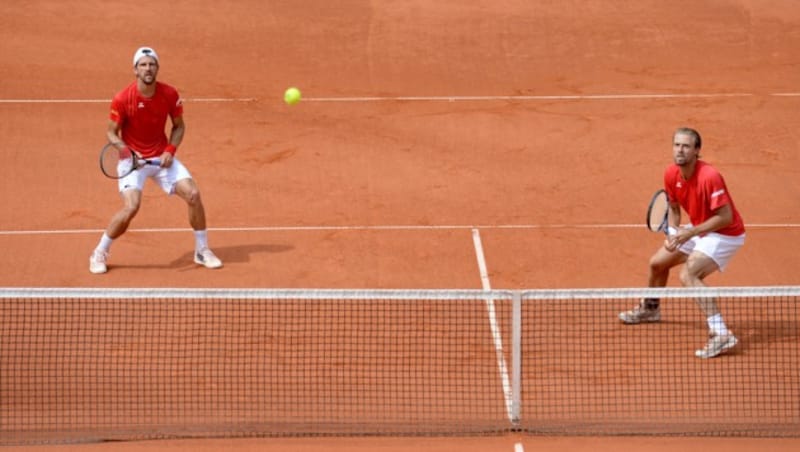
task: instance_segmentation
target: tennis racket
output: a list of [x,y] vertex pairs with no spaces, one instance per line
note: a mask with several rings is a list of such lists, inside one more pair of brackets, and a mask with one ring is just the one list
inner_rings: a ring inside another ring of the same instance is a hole
[[143,159],[135,152],[126,147],[121,150],[109,142],[103,148],[100,154],[100,168],[103,174],[108,177],[114,179],[120,179],[125,177],[137,169],[145,165],[160,165],[160,159]]
[[651,200],[647,212],[646,225],[650,231],[657,232],[662,232],[669,237],[668,217],[669,213],[669,201],[666,191],[660,188],[653,196]]

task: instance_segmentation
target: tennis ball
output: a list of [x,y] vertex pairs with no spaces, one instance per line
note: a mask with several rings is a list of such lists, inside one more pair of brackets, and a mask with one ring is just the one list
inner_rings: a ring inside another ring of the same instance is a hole
[[301,98],[301,93],[299,89],[295,87],[289,87],[285,92],[284,97],[284,101],[289,105],[293,105],[299,102]]

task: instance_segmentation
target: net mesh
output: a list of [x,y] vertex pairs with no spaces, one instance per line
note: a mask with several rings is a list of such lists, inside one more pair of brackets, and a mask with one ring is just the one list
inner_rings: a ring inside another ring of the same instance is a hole
[[[715,289],[711,291],[683,290],[435,291],[0,289],[0,444],[179,437],[354,434],[468,434],[514,432],[570,434],[701,434],[763,436],[798,436],[800,431],[800,350],[799,287]],[[717,295],[726,321],[741,343],[729,353],[709,361],[696,358],[693,351],[705,345],[707,328],[693,297]],[[615,315],[653,294],[662,298],[662,322],[627,327]]]
[[740,341],[730,352],[713,359],[698,359],[693,352],[703,348],[709,338],[708,326],[693,296],[661,299],[661,322],[649,324],[624,325],[614,319],[617,312],[633,308],[637,300],[624,297],[615,298],[614,293],[579,295],[569,300],[541,299],[524,304],[522,361],[524,370],[522,428],[538,432],[636,434],[698,434],[767,436],[800,435],[800,321],[797,295],[746,294],[742,292],[717,299],[727,325]]

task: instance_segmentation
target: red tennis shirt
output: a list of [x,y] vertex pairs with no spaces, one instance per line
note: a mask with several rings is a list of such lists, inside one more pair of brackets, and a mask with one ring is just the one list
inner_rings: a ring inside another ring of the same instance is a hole
[[733,223],[715,232],[725,235],[736,236],[743,234],[745,230],[744,223],[734,203],[723,178],[719,171],[709,164],[698,159],[693,175],[687,180],[682,178],[679,165],[671,164],[665,171],[664,176],[665,189],[671,202],[678,202],[688,214],[692,225],[699,225],[713,216],[716,210],[726,205],[730,205],[733,213]]
[[156,157],[162,154],[169,141],[165,131],[166,121],[168,116],[172,119],[181,117],[183,113],[182,101],[177,90],[173,87],[164,83],[156,82],[155,94],[151,97],[145,97],[140,94],[137,88],[137,83],[133,82],[113,97],[111,104],[110,119],[120,125],[122,139],[126,144],[146,158]]

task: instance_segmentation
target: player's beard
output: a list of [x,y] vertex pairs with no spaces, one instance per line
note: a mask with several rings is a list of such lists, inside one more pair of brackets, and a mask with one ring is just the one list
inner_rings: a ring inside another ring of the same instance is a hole
[[685,166],[691,164],[692,159],[690,154],[685,153],[676,153],[673,158],[674,162],[677,166]]
[[138,77],[141,82],[148,86],[154,84],[156,81],[156,74],[154,73],[146,73]]

